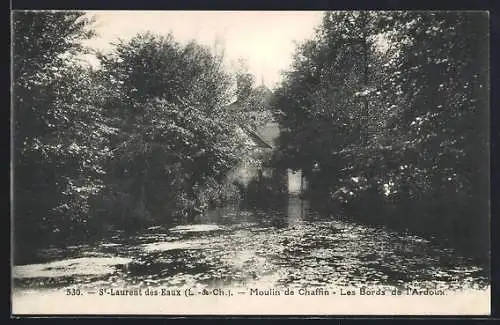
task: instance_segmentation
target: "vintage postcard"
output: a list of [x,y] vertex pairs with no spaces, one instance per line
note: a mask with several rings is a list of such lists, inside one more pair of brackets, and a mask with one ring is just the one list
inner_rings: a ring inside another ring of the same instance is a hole
[[485,11],[12,11],[12,315],[490,315],[489,71],[489,14]]

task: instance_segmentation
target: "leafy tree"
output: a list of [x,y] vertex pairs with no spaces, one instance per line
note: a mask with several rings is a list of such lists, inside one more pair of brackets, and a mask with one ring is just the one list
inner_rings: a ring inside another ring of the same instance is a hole
[[[311,181],[313,189],[342,202],[352,216],[428,234],[435,234],[457,241],[469,238],[471,247],[486,247],[488,206],[488,174],[484,164],[488,159],[487,108],[488,91],[487,86],[487,20],[482,13],[453,12],[331,12],[326,14],[313,39],[305,42],[298,48],[293,63],[275,97],[273,105],[280,113],[280,122],[284,131],[281,138],[281,163],[290,168],[301,168],[308,174],[314,168]],[[481,218],[472,218],[477,213],[481,213]]]
[[[298,48],[293,65],[282,88],[277,93],[275,104],[281,111],[281,122],[284,127],[283,141],[284,159],[290,160],[292,168],[300,168],[308,172],[315,165],[321,166],[321,170],[336,180],[345,178],[349,175],[367,171],[367,159],[355,159],[366,155],[368,149],[374,146],[385,123],[387,112],[379,105],[383,94],[379,88],[381,73],[379,66],[384,59],[376,48],[377,16],[366,12],[335,12],[325,14],[322,25],[318,28],[315,38],[304,43]],[[347,173],[345,177],[341,174],[344,166]],[[333,186],[339,185],[330,181]]]
[[[399,73],[394,78],[400,89],[400,96],[405,98],[405,107],[399,115],[398,122],[407,128],[400,131],[399,139],[404,143],[404,164],[412,180],[405,190],[409,198],[424,200],[424,214],[433,217],[438,216],[442,220],[435,226],[456,240],[472,239],[472,246],[480,242],[483,248],[489,245],[483,239],[488,227],[489,178],[487,165],[488,157],[488,61],[487,54],[488,34],[487,19],[483,13],[447,12],[438,12],[430,14],[412,13],[400,13],[392,20],[399,32],[391,35],[392,41],[401,44],[400,53],[395,65]],[[472,219],[472,215],[480,216]]]
[[252,94],[252,90],[255,86],[255,77],[249,72],[248,68],[248,64],[245,60],[240,58],[237,62],[236,73],[236,96],[238,101],[244,101]]
[[235,117],[230,115],[226,108],[229,95],[229,78],[223,69],[221,57],[196,43],[189,43],[185,47],[176,42],[171,35],[164,37],[147,33],[138,35],[129,41],[119,43],[111,55],[101,56],[103,68],[101,72],[110,90],[106,111],[115,121],[113,125],[121,131],[112,139],[113,155],[108,162],[109,186],[104,195],[105,211],[112,211],[127,224],[170,221],[172,217],[180,218],[193,215],[194,211],[203,209],[208,203],[201,198],[216,197],[204,194],[210,184],[221,184],[227,171],[239,161],[242,148],[239,136],[235,132]]
[[80,42],[93,36],[91,21],[81,12],[24,12],[18,11],[13,13],[13,61],[14,175],[15,233],[16,251],[22,251],[24,246],[37,245],[49,236],[59,232],[68,235],[87,223],[87,198],[95,193],[99,186],[102,172],[100,161],[106,154],[104,141],[108,129],[102,123],[100,112],[93,99],[99,97],[100,89],[96,84],[93,73],[79,64],[76,56],[85,52]]

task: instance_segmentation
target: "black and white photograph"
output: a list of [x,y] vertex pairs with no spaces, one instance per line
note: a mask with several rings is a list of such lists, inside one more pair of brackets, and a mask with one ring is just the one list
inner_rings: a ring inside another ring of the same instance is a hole
[[128,315],[490,315],[490,48],[488,11],[191,11],[11,10],[11,207],[12,315]]

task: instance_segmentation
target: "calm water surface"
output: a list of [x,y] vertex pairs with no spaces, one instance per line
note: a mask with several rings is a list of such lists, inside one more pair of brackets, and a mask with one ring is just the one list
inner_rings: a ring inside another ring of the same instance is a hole
[[286,206],[279,208],[243,209],[232,205],[217,209],[199,218],[193,223],[170,228],[159,226],[133,236],[127,236],[120,233],[106,241],[91,245],[71,246],[64,249],[52,248],[38,250],[40,263],[15,266],[13,270],[14,286],[16,290],[39,290],[51,288],[77,287],[88,290],[104,287],[131,288],[149,287],[158,285],[171,287],[182,286],[217,288],[241,286],[266,287],[343,286],[358,287],[364,285],[400,287],[413,286],[445,289],[482,288],[489,283],[487,271],[450,248],[443,247],[416,236],[408,236],[382,228],[368,226],[342,219],[323,216],[309,208],[308,202],[295,198],[290,198]]

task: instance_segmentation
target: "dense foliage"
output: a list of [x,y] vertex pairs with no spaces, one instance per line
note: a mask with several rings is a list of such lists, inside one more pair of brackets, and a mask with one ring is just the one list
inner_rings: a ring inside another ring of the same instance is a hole
[[[65,242],[84,238],[115,227],[132,230],[193,217],[212,205],[238,197],[238,189],[227,181],[228,172],[246,160],[263,160],[264,156],[249,147],[241,127],[256,128],[268,122],[273,111],[281,124],[280,150],[272,158],[279,168],[302,169],[309,178],[314,197],[336,204],[351,217],[445,238],[462,243],[473,251],[487,251],[489,211],[488,160],[488,24],[483,14],[462,12],[328,12],[313,38],[301,44],[283,83],[273,95],[266,87],[256,86],[253,76],[243,69],[232,76],[224,69],[222,55],[196,43],[179,44],[171,35],[140,34],[114,45],[110,53],[97,55],[101,66],[92,69],[77,61],[86,51],[81,42],[93,36],[92,23],[83,12],[15,12],[13,16],[14,222],[16,257],[27,257],[34,247],[55,239]],[[234,80],[237,86],[235,95],[230,90]]]
[[475,251],[486,252],[488,246],[489,196],[488,173],[488,21],[483,13],[449,12],[422,13],[418,12],[328,12],[313,39],[303,42],[296,52],[294,63],[277,93],[274,106],[281,111],[280,120],[284,131],[281,138],[281,163],[291,168],[301,168],[311,176],[311,188],[315,195],[325,194],[352,217],[450,239]]
[[76,55],[84,52],[80,42],[94,35],[89,27],[91,23],[82,13],[47,12],[42,14],[30,12],[16,12],[13,16],[14,37],[13,42],[13,95],[15,182],[14,187],[15,237],[24,239],[15,247],[22,251],[24,246],[36,245],[48,237],[56,235],[64,228],[67,233],[74,234],[85,228],[89,206],[88,198],[96,193],[101,186],[102,162],[107,153],[105,147],[107,128],[101,122],[101,111],[95,107],[94,99],[99,97],[100,90],[91,71],[76,62]]
[[130,222],[165,221],[169,218],[168,212],[173,212],[175,217],[192,216],[195,209],[200,211],[213,201],[218,199],[219,187],[228,171],[237,164],[244,149],[235,131],[235,119],[226,108],[228,103],[230,79],[223,69],[221,58],[196,43],[190,43],[185,46],[178,44],[171,35],[166,37],[144,34],[117,45],[113,53],[102,57],[101,73],[109,91],[105,111],[112,125],[118,132],[111,140],[113,154],[107,164],[107,186],[102,212]]
[[95,70],[77,61],[86,51],[81,42],[93,36],[92,24],[82,12],[15,12],[14,17],[14,75],[15,163],[15,235],[17,256],[26,256],[26,251],[47,241],[58,239],[65,241],[81,239],[112,227],[134,230],[152,223],[173,221],[180,218],[191,217],[218,201],[237,197],[237,189],[226,183],[225,174],[238,163],[248,149],[235,127],[239,118],[226,108],[231,97],[230,88],[231,77],[224,71],[222,56],[194,42],[184,45],[177,43],[170,34],[166,37],[143,34],[117,44],[109,55],[97,54],[101,66]]

